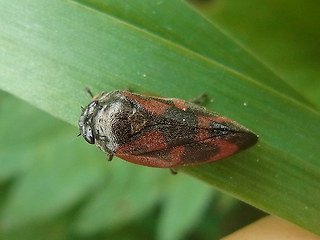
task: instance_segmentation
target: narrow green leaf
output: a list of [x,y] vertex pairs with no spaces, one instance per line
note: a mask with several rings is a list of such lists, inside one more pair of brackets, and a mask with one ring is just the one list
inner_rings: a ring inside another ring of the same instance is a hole
[[169,240],[182,239],[189,233],[196,228],[204,214],[214,194],[211,188],[207,185],[194,181],[190,177],[182,176],[176,176],[175,183],[169,188],[165,197],[166,198],[164,204],[163,209],[160,216],[157,234],[157,240]]
[[121,228],[123,225],[140,217],[152,208],[158,201],[160,185],[162,185],[162,179],[169,173],[159,169],[140,168],[134,165],[124,166],[125,163],[121,161],[113,161],[113,174],[109,175],[109,180],[104,183],[92,197],[81,211],[78,218],[75,223],[75,231],[80,234],[87,235],[93,234],[107,229],[110,231]]
[[[181,1],[156,0],[152,1],[137,0],[131,1],[121,4],[112,0],[95,1],[81,0],[74,0],[80,3],[84,3],[89,7],[93,8],[107,15],[152,34],[162,39],[201,56],[206,58],[222,67],[254,79],[271,87],[300,100],[305,102],[304,98],[298,94],[286,84],[276,75],[262,64],[249,52],[220,30],[218,26],[204,18],[199,17],[199,13],[192,10],[185,4]],[[244,61],[237,61],[240,57]],[[253,69],[252,65],[256,66]]]
[[[43,122],[46,122],[51,125],[55,126],[55,123],[50,116],[43,117],[43,113],[37,109],[24,103],[23,101],[19,101],[14,97],[0,90],[0,117],[1,134],[0,143],[0,182],[8,181],[12,178],[28,170],[34,163],[34,159],[37,155],[34,150],[39,148],[39,142],[42,141],[37,138],[42,135],[44,125]],[[37,123],[37,125],[34,124],[34,119],[41,118],[41,116],[43,121]],[[14,127],[11,127],[12,123],[16,123]],[[15,157],[12,157],[12,153],[15,153]]]
[[[133,9],[143,6],[129,3],[118,3],[120,7],[111,14],[100,4],[96,4],[94,8],[70,1],[55,0],[47,2],[38,0],[20,1],[0,1],[0,66],[0,87],[5,90],[76,126],[80,111],[78,106],[89,103],[88,96],[81,90],[85,87],[90,87],[94,93],[104,90],[122,89],[129,87],[135,91],[185,99],[190,99],[205,91],[213,100],[208,107],[241,123],[259,134],[260,140],[257,146],[225,161],[204,166],[184,169],[190,173],[264,210],[282,217],[316,233],[320,234],[318,226],[320,210],[318,185],[320,181],[320,168],[318,143],[320,139],[320,114],[303,104],[304,100],[277,77],[236,43],[231,40],[212,24],[177,1],[163,1],[164,5],[160,7],[155,3],[143,5],[151,22],[146,25],[139,24],[141,14]],[[171,30],[164,31],[166,25],[159,24],[166,16],[170,24],[177,21]],[[133,16],[124,19],[121,9],[125,9]],[[151,32],[152,26],[163,26]],[[192,31],[200,26],[201,31]],[[153,10],[156,16],[150,17]],[[181,6],[177,15],[177,6]],[[187,25],[190,31],[184,31]]]
[[320,108],[320,84],[317,80],[320,74],[319,62],[320,62],[319,46],[320,34],[320,24],[318,24],[319,12],[319,4],[318,0],[310,0],[303,3],[299,0],[288,0],[278,1],[276,5],[273,1],[266,0],[258,1],[254,0],[240,1],[231,1],[223,0],[218,2],[212,2],[204,5],[202,9],[211,17],[248,46],[258,55],[262,57],[274,70],[282,76],[293,86],[310,99]]
[[[104,181],[107,174],[107,168],[102,168],[103,164],[97,157],[93,159],[87,147],[83,148],[80,141],[76,141],[72,142],[72,135],[76,135],[73,130],[63,124],[53,120],[47,123],[46,128],[42,128],[42,134],[37,136],[40,141],[33,145],[27,143],[27,146],[32,146],[29,151],[32,155],[26,155],[19,159],[23,165],[23,161],[30,161],[28,168],[19,171],[19,178],[12,187],[10,194],[2,212],[1,220],[3,229],[10,231],[25,224],[39,224],[58,216],[79,203],[91,190]],[[11,152],[6,160],[10,162],[17,154]],[[7,162],[1,159],[2,166]],[[33,137],[29,140],[35,141]],[[77,149],[77,151],[72,151],[72,149]]]

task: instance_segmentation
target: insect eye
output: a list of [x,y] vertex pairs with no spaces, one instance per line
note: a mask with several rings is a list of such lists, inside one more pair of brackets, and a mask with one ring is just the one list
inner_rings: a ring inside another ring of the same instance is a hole
[[88,106],[88,114],[92,114],[97,104],[97,101],[95,101],[91,102]]
[[84,138],[88,143],[93,144],[95,143],[95,139],[93,135],[92,130],[90,127],[88,127],[85,132]]

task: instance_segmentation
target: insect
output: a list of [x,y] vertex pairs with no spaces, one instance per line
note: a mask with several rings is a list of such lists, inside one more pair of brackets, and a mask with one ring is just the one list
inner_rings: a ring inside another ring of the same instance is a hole
[[102,93],[94,97],[90,103],[82,109],[82,113],[79,120],[80,133],[88,143],[95,145],[107,154],[109,161],[114,155],[125,160],[136,164],[160,168],[170,168],[203,164],[219,160],[228,157],[253,145],[258,141],[258,137],[243,126],[225,117],[219,115],[193,103],[178,99],[149,96],[122,91],[101,92]]

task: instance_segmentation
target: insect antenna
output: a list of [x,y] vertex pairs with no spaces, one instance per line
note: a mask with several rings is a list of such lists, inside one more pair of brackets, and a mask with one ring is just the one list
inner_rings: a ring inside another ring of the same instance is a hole
[[86,87],[84,90],[91,96],[92,99],[94,96],[89,88]]

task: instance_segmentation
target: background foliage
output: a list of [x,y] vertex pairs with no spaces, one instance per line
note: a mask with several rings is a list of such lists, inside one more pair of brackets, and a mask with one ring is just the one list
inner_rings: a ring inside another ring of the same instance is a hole
[[[319,85],[316,80],[319,75],[319,30],[314,23],[319,14],[314,0],[304,4],[298,1],[245,1],[221,1],[197,4],[197,11],[182,1],[132,1],[126,4],[113,1],[54,1],[46,2],[30,0],[26,1],[0,1],[0,87],[5,91],[0,94],[1,131],[0,148],[0,214],[0,234],[7,239],[68,239],[72,238],[119,239],[125,238],[174,239],[190,238],[207,239],[218,238],[263,214],[215,190],[210,186],[181,173],[172,177],[167,170],[140,167],[116,159],[111,163],[106,164],[102,153],[76,136],[76,126],[81,106],[89,103],[89,98],[82,89],[88,85],[94,92],[130,87],[137,92],[190,99],[205,91],[213,99],[206,106],[242,123],[260,135],[260,143],[255,147],[220,163],[181,170],[203,180],[224,191],[268,212],[282,217],[318,234],[319,211],[319,152],[317,145],[319,138]],[[25,103],[28,102],[52,115],[45,113]],[[202,16],[198,11],[204,11],[207,17]]]

